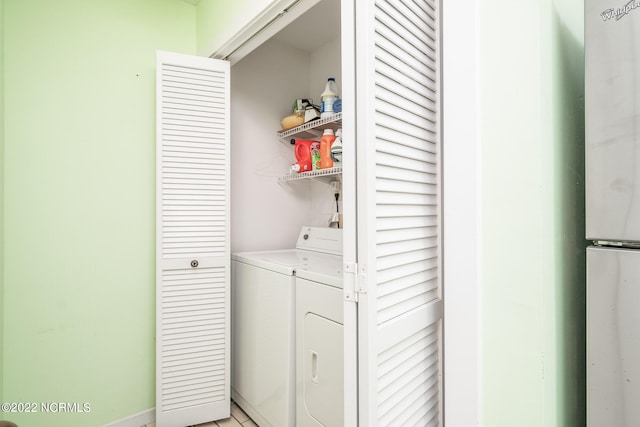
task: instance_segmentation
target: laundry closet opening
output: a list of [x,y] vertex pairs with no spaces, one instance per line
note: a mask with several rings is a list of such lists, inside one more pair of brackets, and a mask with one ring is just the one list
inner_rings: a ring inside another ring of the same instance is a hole
[[[296,161],[292,140],[320,140],[325,128],[334,134],[341,126],[340,114],[326,114],[312,121],[313,108],[302,127],[282,133],[281,118],[292,114],[297,99],[320,106],[322,93],[329,78],[335,79],[339,96],[342,81],[340,0],[322,0],[233,65],[231,69],[231,275],[231,397],[258,425],[297,426],[336,426],[344,424],[343,346],[342,231],[334,220],[337,211],[342,212],[341,187],[341,168],[331,166],[315,171],[298,173],[290,168]],[[313,151],[312,142],[303,148]]]

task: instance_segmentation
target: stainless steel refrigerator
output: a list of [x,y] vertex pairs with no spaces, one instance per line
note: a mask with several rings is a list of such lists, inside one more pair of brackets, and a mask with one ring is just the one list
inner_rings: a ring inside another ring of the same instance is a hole
[[587,417],[589,427],[640,427],[640,0],[585,0],[585,7],[586,212],[586,238],[594,243],[587,250]]

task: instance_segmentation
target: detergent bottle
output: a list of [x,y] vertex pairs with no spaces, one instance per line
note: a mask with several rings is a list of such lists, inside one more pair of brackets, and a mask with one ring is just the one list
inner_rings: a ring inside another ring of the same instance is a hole
[[297,162],[292,166],[291,170],[295,172],[306,172],[312,170],[311,144],[316,143],[318,141],[310,140],[303,140],[295,140],[294,152]]
[[333,168],[333,161],[331,158],[331,146],[336,138],[333,129],[325,129],[322,137],[320,140],[320,169]]

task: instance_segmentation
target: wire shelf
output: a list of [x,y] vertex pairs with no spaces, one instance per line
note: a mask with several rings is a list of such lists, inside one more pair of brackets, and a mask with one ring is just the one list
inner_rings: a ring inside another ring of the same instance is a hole
[[342,167],[333,167],[335,168],[330,168],[307,172],[296,173],[282,176],[277,179],[280,184],[312,178],[335,177],[339,177],[342,173]]
[[283,131],[278,131],[277,133],[280,139],[287,142],[295,136],[295,139],[309,139],[321,137],[324,129],[332,128],[334,132],[339,128],[341,128],[342,113],[338,113],[328,117],[314,120],[299,126]]

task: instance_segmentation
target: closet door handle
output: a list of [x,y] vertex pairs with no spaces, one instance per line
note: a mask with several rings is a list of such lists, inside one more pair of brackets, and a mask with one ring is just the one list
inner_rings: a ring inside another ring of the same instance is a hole
[[190,264],[191,266],[191,267],[195,268],[198,267],[199,263],[198,260],[192,260]]

